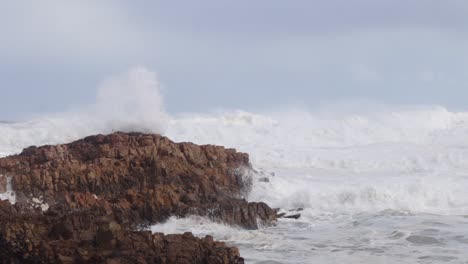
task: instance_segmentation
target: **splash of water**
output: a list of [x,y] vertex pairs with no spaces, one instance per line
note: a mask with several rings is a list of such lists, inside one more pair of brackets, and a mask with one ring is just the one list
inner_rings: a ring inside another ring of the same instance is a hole
[[160,91],[160,85],[154,73],[142,67],[136,67],[120,75],[110,77],[98,86],[96,100],[94,104],[79,110],[45,116],[26,122],[9,124],[0,122],[0,155],[3,156],[20,152],[24,148],[33,145],[40,145],[64,143],[94,134],[104,134],[119,131],[129,132],[138,131],[156,133],[163,133],[166,129],[169,118],[164,109],[163,98]]
[[0,174],[0,184],[4,185],[0,187],[4,190],[0,191],[0,200],[7,200],[11,202],[9,203],[15,204],[16,202],[16,195],[12,188],[11,179],[11,177],[5,176]]

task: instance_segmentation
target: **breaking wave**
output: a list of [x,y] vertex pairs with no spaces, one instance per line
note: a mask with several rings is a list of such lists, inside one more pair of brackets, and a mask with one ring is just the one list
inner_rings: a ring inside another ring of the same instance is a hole
[[452,112],[441,106],[421,106],[403,107],[389,106],[351,107],[316,110],[287,109],[252,113],[241,111],[202,114],[198,113],[170,116],[165,112],[163,100],[155,74],[139,66],[119,76],[111,77],[99,85],[95,103],[81,110],[40,117],[27,122],[11,123],[0,123],[0,156],[14,154],[31,145],[38,145],[64,143],[93,134],[121,131],[139,131],[165,134],[175,141],[191,141],[201,144],[219,144],[249,153],[254,167],[260,171],[256,177],[264,180],[255,182],[249,199],[265,201],[276,207],[304,207],[314,214],[391,210],[448,214],[468,214],[468,197],[462,188],[468,183],[468,112]]
[[177,141],[192,141],[203,144],[214,143],[236,148],[249,153],[254,166],[270,175],[268,181],[257,182],[250,196],[251,200],[264,200],[277,207],[304,207],[313,209],[313,213],[376,211],[390,209],[406,211],[449,214],[468,214],[468,197],[463,190],[468,178],[468,141],[464,140],[468,132],[468,112],[452,112],[440,106],[424,107],[386,107],[373,112],[317,113],[301,110],[293,110],[256,114],[241,111],[229,113],[205,115],[186,115],[171,119],[167,134]]

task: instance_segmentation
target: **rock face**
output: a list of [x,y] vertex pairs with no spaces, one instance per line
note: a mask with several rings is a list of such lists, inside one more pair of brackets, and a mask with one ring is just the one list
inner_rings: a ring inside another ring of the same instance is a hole
[[234,150],[212,145],[200,146],[190,143],[175,143],[163,136],[135,133],[116,133],[106,136],[102,135],[94,136],[68,144],[55,146],[33,147],[24,150],[21,154],[0,159],[0,175],[9,177],[18,202],[14,206],[6,202],[0,202],[0,259],[9,259],[13,263],[35,262],[90,263],[197,263],[243,263],[238,251],[208,237],[201,239],[195,238],[191,234],[175,235],[152,234],[145,231],[132,231],[147,225],[166,220],[170,216],[185,216],[194,214],[209,217],[214,220],[255,230],[258,221],[268,225],[276,220],[276,212],[264,203],[249,203],[241,197],[248,189],[249,181],[243,177],[243,171],[250,169],[248,155]]
[[181,235],[174,235],[152,234],[148,231],[133,231],[125,229],[110,216],[99,218],[89,211],[81,212],[75,212],[62,216],[47,214],[35,214],[31,212],[26,212],[18,206],[13,206],[4,201],[0,201],[0,263],[168,263],[244,263],[236,248],[227,246],[223,243],[214,241],[210,236],[200,239],[189,233]]

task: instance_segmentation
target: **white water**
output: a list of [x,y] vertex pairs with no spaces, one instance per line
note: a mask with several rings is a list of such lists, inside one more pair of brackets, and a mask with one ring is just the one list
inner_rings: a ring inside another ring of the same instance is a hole
[[[253,166],[263,174],[255,177],[269,177],[269,182],[254,181],[253,189],[248,198],[252,201],[264,201],[272,206],[286,209],[304,207],[300,220],[280,220],[277,226],[248,231],[213,223],[201,218],[175,219],[152,227],[153,231],[174,232],[191,231],[200,236],[208,234],[239,247],[248,263],[468,263],[468,197],[468,112],[452,112],[440,106],[412,107],[373,106],[359,111],[355,108],[319,110],[287,110],[252,113],[237,111],[209,114],[191,114],[169,117],[164,112],[154,76],[142,69],[136,79],[131,73],[113,80],[120,80],[105,87],[118,87],[120,97],[111,99],[119,103],[113,107],[107,107],[106,94],[112,94],[113,88],[100,94],[96,104],[104,107],[94,106],[89,110],[40,118],[30,122],[0,125],[0,153],[4,155],[18,153],[24,146],[61,143],[97,133],[106,133],[116,130],[142,130],[152,132],[162,132],[176,141],[191,141],[202,144],[220,144],[250,153]],[[139,92],[133,87],[148,87]],[[83,113],[96,112],[89,118]],[[140,93],[151,95],[149,99]],[[123,109],[119,105],[130,106]]]
[[11,179],[10,177],[6,176],[0,174],[0,180],[4,180],[6,177],[6,186],[2,186],[2,191],[0,191],[0,200],[8,200],[11,204],[15,204],[16,202],[16,195],[12,188]]
[[278,226],[257,231],[241,231],[200,220],[194,221],[172,219],[166,224],[154,226],[152,230],[170,230],[185,231],[194,229],[197,234],[212,234],[217,238],[238,245],[250,264],[265,261],[275,261],[281,263],[402,263],[468,263],[468,254],[465,249],[468,245],[468,185],[468,112],[451,112],[442,107],[385,107],[374,111],[335,113],[325,112],[285,111],[260,115],[242,112],[214,115],[191,115],[171,120],[167,134],[177,141],[193,141],[197,143],[214,143],[229,146],[250,153],[253,165],[269,177],[269,183],[256,181],[249,199],[265,201],[274,207],[287,208],[305,207],[300,220],[280,220]]

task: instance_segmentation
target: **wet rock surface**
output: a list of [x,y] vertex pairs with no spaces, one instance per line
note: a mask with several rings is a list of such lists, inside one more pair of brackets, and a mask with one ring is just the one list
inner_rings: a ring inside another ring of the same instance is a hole
[[305,209],[301,208],[291,209],[287,211],[282,211],[282,209],[276,208],[275,210],[277,213],[277,218],[295,219],[296,220],[300,218],[301,218],[302,215],[299,212],[303,211]]
[[115,133],[110,135],[92,136],[69,144],[27,148],[21,154],[0,159],[0,174],[10,178],[12,187],[16,194],[16,204],[12,205],[7,201],[0,201],[0,259],[7,263],[244,263],[237,249],[215,241],[211,237],[197,238],[189,233],[174,235],[152,234],[147,231],[135,231],[149,225],[166,220],[171,216],[202,215],[218,221],[256,230],[258,222],[269,225],[276,221],[276,212],[264,203],[250,203],[241,197],[248,189],[249,181],[243,177],[243,171],[251,169],[248,155],[234,150],[212,145],[200,146],[190,143],[175,143],[163,136],[134,133]]

